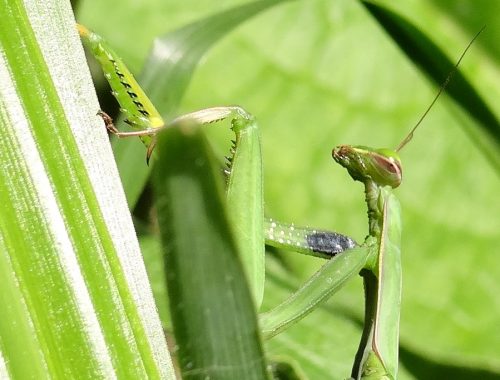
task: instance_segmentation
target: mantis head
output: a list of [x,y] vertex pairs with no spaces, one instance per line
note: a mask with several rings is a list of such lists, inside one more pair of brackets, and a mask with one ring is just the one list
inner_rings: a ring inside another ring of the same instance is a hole
[[341,145],[332,150],[332,155],[335,161],[347,169],[353,179],[363,182],[370,180],[381,186],[390,186],[394,189],[400,185],[402,178],[402,172],[401,161],[397,152],[389,149],[375,149],[363,146],[357,146]]

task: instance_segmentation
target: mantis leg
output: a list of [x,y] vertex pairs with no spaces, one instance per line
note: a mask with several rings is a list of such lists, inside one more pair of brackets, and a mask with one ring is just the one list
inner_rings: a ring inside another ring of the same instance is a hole
[[[116,99],[120,105],[120,109],[126,116],[126,122],[135,128],[141,129],[153,129],[164,125],[162,117],[149,99],[121,59],[106,41],[101,37],[88,29],[82,25],[77,24],[77,29],[82,39],[88,47],[91,52],[99,63]],[[101,111],[97,113],[103,117],[107,128],[110,132],[119,135],[123,133],[118,131],[114,126],[110,117]],[[144,144],[149,147],[151,141],[150,134],[139,134]]]
[[374,249],[373,240],[371,240],[365,245],[347,250],[341,254],[335,256],[326,263],[298,290],[279,305],[267,312],[260,315],[260,323],[264,338],[268,339],[278,334],[306,316],[319,305],[325,301],[342,287],[351,278],[357,276],[366,264],[370,257],[374,256]]
[[106,128],[109,132],[114,134],[119,133],[118,129],[115,126],[113,122],[113,120],[108,114],[101,110],[100,109],[97,113],[98,117],[99,115],[103,120],[105,124]]
[[260,140],[257,124],[254,117],[238,106],[231,107],[217,107],[200,110],[183,115],[152,131],[148,129],[119,135],[120,137],[151,135],[168,128],[191,128],[195,125],[204,125],[227,119],[231,119],[231,128],[235,134],[234,146],[231,151],[230,164],[226,192],[229,216],[238,247],[245,272],[254,296],[255,304],[259,307],[262,300],[264,288],[264,258],[265,254],[264,241],[264,225],[263,190],[262,167]]
[[266,245],[295,251],[300,253],[327,259],[347,250],[356,247],[357,243],[349,237],[340,233],[298,226],[294,224],[283,223],[272,219],[265,219],[264,223],[265,229],[265,237]]
[[[252,115],[246,112],[243,108],[236,106],[229,106],[225,107],[213,107],[199,110],[179,116],[168,123],[164,123],[162,126],[153,128],[144,128],[139,130],[126,132],[121,132],[114,128],[110,129],[111,132],[118,137],[133,137],[152,136],[168,128],[183,127],[197,125],[209,124],[231,118],[237,126],[237,124],[246,123],[254,119]],[[99,115],[101,115],[106,123],[112,123],[111,118],[100,110]],[[242,128],[235,127],[239,130]]]

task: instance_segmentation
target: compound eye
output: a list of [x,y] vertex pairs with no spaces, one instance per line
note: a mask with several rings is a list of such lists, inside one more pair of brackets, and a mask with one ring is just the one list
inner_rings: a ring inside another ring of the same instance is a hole
[[385,185],[389,185],[394,188],[399,186],[401,182],[402,178],[402,170],[400,160],[391,155],[383,154],[378,153],[373,156],[381,178],[385,179]]
[[392,174],[396,174],[401,173],[401,168],[398,162],[392,157],[385,157],[379,156],[376,158],[378,163],[383,169]]

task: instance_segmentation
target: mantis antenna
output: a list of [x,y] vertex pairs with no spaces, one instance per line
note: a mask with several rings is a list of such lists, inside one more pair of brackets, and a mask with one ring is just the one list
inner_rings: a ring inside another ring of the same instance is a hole
[[467,46],[452,69],[449,73],[445,80],[441,85],[436,95],[426,110],[415,125],[404,139],[400,143],[396,149],[396,152],[399,152],[406,144],[412,140],[415,131],[429,112],[437,100],[448,85],[453,76],[456,72],[460,63],[467,52],[478,36],[482,33],[486,26],[483,26],[472,39]]

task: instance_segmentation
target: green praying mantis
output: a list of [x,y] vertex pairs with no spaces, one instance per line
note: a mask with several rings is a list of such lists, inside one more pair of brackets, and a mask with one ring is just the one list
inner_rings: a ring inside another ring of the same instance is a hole
[[79,24],[78,32],[99,62],[126,119],[135,131],[122,132],[116,129],[111,118],[101,111],[97,113],[103,117],[107,130],[119,137],[139,136],[147,148],[146,159],[149,163],[156,141],[157,134],[168,128],[181,128],[214,123],[226,119],[231,120],[231,128],[236,136],[229,160],[227,187],[226,193],[230,220],[236,226],[234,232],[247,278],[258,308],[262,300],[264,285],[264,264],[265,244],[327,259],[327,263],[298,291],[280,305],[260,316],[260,324],[264,337],[272,337],[307,314],[318,304],[337,290],[348,280],[359,273],[363,276],[365,290],[365,325],[351,374],[353,379],[397,379],[399,335],[399,315],[401,295],[401,215],[399,203],[392,190],[400,185],[402,180],[402,166],[399,152],[412,138],[414,133],[447,85],[467,51],[482,30],[469,43],[428,108],[416,124],[395,150],[377,149],[361,146],[341,145],[332,150],[333,159],[347,170],[351,178],[364,184],[370,231],[360,246],[352,238],[333,232],[316,230],[278,222],[264,217],[261,153],[258,128],[255,118],[241,107],[215,107],[188,113],[166,123],[122,61],[103,39]]

